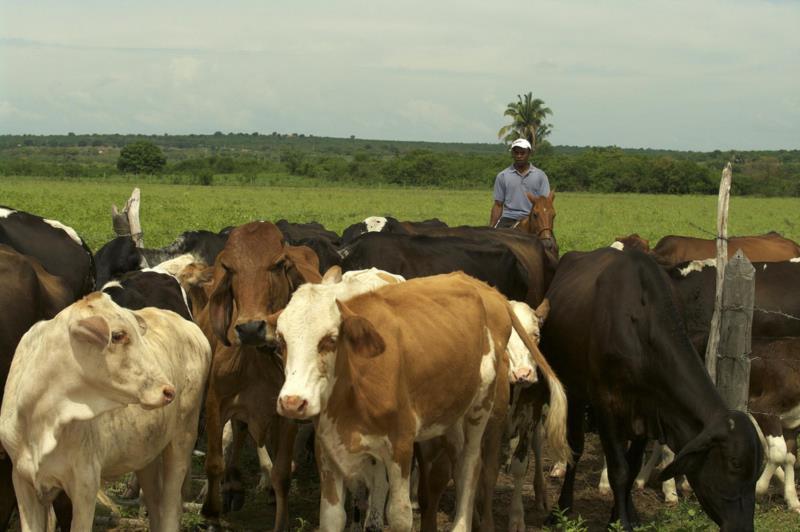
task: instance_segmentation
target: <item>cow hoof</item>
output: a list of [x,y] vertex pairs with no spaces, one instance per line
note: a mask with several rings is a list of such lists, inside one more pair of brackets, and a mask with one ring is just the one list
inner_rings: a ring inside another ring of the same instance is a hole
[[665,496],[665,503],[670,506],[676,506],[679,502],[679,500],[677,494],[672,494]]
[[[549,505],[547,501],[548,500],[540,499],[536,499],[534,504],[534,508],[538,511],[548,511],[549,509]],[[524,522],[523,524],[523,531],[524,529]]]
[[526,531],[524,520],[516,519],[509,522],[509,529],[508,527],[509,532],[525,532]]
[[223,502],[223,513],[227,513],[233,511],[240,511],[244,505],[245,499],[244,492],[240,490],[227,490],[222,494]]
[[220,512],[218,508],[213,504],[207,501],[202,504],[201,510],[201,515],[208,519],[215,519],[219,518]]
[[797,507],[790,507],[789,509],[794,512],[800,514],[800,506],[795,506]]
[[554,464],[549,474],[550,478],[564,478],[566,471],[566,465],[560,462]]
[[608,487],[601,487],[597,489],[601,498],[606,499],[612,498],[613,494],[612,495],[612,490]]
[[637,479],[634,484],[635,488],[635,489],[640,490],[640,491],[644,489],[645,485],[645,481],[643,480]]

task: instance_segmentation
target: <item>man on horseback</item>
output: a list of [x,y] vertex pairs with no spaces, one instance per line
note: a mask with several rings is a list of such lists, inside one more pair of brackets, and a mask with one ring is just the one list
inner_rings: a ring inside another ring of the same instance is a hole
[[530,213],[532,203],[525,194],[529,192],[535,196],[547,196],[550,191],[548,177],[542,170],[532,165],[529,161],[531,153],[531,144],[525,139],[521,138],[514,141],[511,146],[513,164],[503,170],[497,175],[494,186],[494,201],[491,211],[490,226],[498,228],[509,227],[514,227]]

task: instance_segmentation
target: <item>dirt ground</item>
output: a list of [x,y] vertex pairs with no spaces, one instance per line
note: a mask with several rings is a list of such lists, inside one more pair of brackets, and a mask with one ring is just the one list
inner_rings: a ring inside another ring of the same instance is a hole
[[[605,530],[610,514],[611,503],[609,499],[601,498],[596,488],[602,466],[602,452],[596,435],[589,434],[576,481],[575,500],[575,510],[584,520],[590,531]],[[229,531],[262,531],[271,529],[274,516],[274,506],[267,503],[265,494],[255,492],[257,464],[254,453],[245,453],[244,462],[248,492],[244,509],[225,515],[222,524]],[[315,530],[318,525],[319,491],[314,464],[299,459],[293,480],[290,501],[291,530]],[[104,509],[99,509],[95,530],[116,530],[120,531],[147,530],[146,522],[136,506],[121,506],[122,518],[107,518],[100,515],[109,513]],[[502,470],[494,495],[494,517],[497,530],[504,531],[508,526],[508,508],[513,486],[511,476]],[[659,486],[654,480],[642,491],[636,491],[634,497],[637,508],[644,523],[650,521],[657,512],[665,508]],[[526,512],[527,530],[541,530],[547,513],[534,508],[532,481],[533,458],[523,493]],[[449,529],[454,508],[454,492],[452,484],[443,498],[439,513],[440,530]],[[183,530],[198,530],[204,528],[197,504],[189,504],[183,520]],[[550,507],[556,503],[562,480],[547,478]],[[199,491],[203,481],[201,462],[198,458],[193,483],[195,492]],[[113,500],[123,502],[113,495],[121,490],[118,484],[110,489]],[[546,459],[546,472],[552,464]],[[419,517],[415,512],[415,526]]]

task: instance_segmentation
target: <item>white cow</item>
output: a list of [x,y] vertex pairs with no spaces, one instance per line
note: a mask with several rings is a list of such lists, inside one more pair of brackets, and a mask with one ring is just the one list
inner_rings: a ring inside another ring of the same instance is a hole
[[195,440],[202,396],[210,364],[210,346],[198,327],[172,312],[151,308],[133,311],[117,306],[107,294],[96,292],[69,306],[51,320],[37,323],[21,339],[9,372],[0,418],[0,441],[14,464],[13,476],[23,532],[47,530],[49,505],[60,490],[65,491],[73,503],[72,531],[81,532],[92,530],[96,495],[102,481],[134,470],[140,480],[149,515],[151,531],[178,530],[181,510],[181,486],[190,465],[190,456]]

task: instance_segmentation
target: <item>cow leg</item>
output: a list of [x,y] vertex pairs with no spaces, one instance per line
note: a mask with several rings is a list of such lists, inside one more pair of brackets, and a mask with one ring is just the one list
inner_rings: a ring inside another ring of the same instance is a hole
[[386,466],[389,485],[389,498],[387,510],[387,520],[391,530],[399,532],[411,532],[413,523],[413,512],[411,508],[410,493],[410,472],[413,453],[413,445],[408,445],[409,451],[405,454],[399,449],[394,449],[393,458]]
[[[509,532],[525,532],[525,518],[524,507],[522,497],[522,490],[525,476],[528,468],[530,451],[530,433],[527,428],[521,427],[518,441],[511,459],[510,469],[513,479],[514,486],[511,498],[509,512]],[[537,503],[541,493],[536,493]]]
[[56,523],[61,532],[70,532],[71,528],[72,514],[72,504],[65,492],[61,491],[57,496],[53,502],[53,507],[56,518]]
[[205,469],[207,477],[207,489],[201,512],[204,517],[217,520],[220,514],[221,508],[220,485],[224,468],[223,451],[222,447],[223,427],[220,410],[221,406],[215,390],[214,382],[213,367],[209,383],[205,406],[207,445],[207,450],[205,462]]
[[[678,497],[675,477],[667,480],[662,483],[662,494],[664,495],[666,504],[674,505],[678,503]],[[661,448],[662,460],[660,466],[662,470],[674,461],[675,455],[673,451],[666,445],[658,444]]]
[[277,436],[277,443],[276,458],[271,473],[271,481],[275,492],[276,508],[274,531],[282,531],[288,528],[288,495],[291,484],[291,470],[295,437],[297,433],[297,424],[290,420],[277,415],[271,425],[273,433],[273,437]]
[[271,472],[273,468],[273,463],[265,446],[257,446],[257,455],[259,463],[260,472],[259,481],[256,490],[259,492],[268,492],[272,489],[271,482]]
[[367,471],[370,481],[368,500],[368,507],[365,520],[365,530],[369,532],[379,531],[383,530],[384,520],[384,510],[389,489],[387,474],[384,464],[377,460]]
[[196,436],[191,423],[184,432],[178,435],[167,445],[162,454],[162,498],[159,502],[162,528],[166,531],[180,530],[180,519],[182,512],[182,490],[183,484],[191,465],[191,454]]
[[795,483],[795,477],[794,466],[796,461],[797,443],[797,429],[784,431],[784,440],[786,443],[786,454],[784,464],[784,497],[788,507],[792,511],[800,513],[800,504]]
[[[644,445],[643,439],[633,441],[626,454],[624,443],[625,439],[620,438],[613,422],[609,422],[606,415],[598,415],[600,437],[608,464],[609,481],[614,497],[614,504],[611,516],[610,524],[619,520],[624,530],[632,530],[632,516],[629,511],[632,506],[630,494],[634,479],[633,468],[638,472],[641,465],[641,458]],[[638,459],[634,456],[638,452]]]
[[473,508],[477,483],[480,471],[481,451],[481,443],[488,420],[490,412],[478,410],[476,406],[466,417],[483,414],[474,425],[470,422],[464,421],[458,431],[463,430],[463,449],[459,454],[455,472],[456,498],[456,510],[453,531],[470,531],[472,527]]
[[[586,404],[568,396],[567,435],[568,444],[572,450],[573,463],[567,466],[561,491],[558,503],[558,508],[564,512],[568,513],[572,511],[573,501],[574,485],[576,474],[576,469],[584,448],[584,417],[585,405]],[[552,512],[548,518],[548,524],[554,524],[558,522],[558,515]]]
[[221,489],[223,513],[241,510],[245,501],[245,492],[241,472],[238,467],[242,449],[247,438],[247,424],[241,421],[233,419],[226,423],[223,432],[223,442],[227,441],[230,427],[230,445],[225,446],[223,453],[225,460],[225,469]]
[[418,462],[419,478],[419,485],[418,498],[421,517],[420,521],[421,532],[435,532],[437,528],[437,515],[440,499],[452,476],[452,464],[455,459],[456,452],[455,448],[450,448],[451,452],[447,453],[447,443],[444,437],[419,443],[415,447]]
[[8,457],[0,459],[0,530],[6,530],[16,505],[16,501],[12,479],[12,462]]
[[315,451],[320,479],[320,501],[319,528],[320,532],[339,532],[345,529],[346,518],[344,484],[343,477],[318,440]]
[[601,471],[601,475],[598,484],[598,490],[600,495],[605,498],[611,495],[611,487],[609,483],[608,469],[607,461],[604,454],[603,459],[603,467]]
[[[531,425],[533,428],[532,437],[534,456],[534,477],[533,484],[535,499],[535,508],[541,510],[545,511],[549,509],[549,500],[547,488],[544,480],[543,469],[543,461],[542,442],[544,438],[544,430],[542,418],[542,414],[545,398],[543,396],[540,400],[534,401]],[[530,442],[531,435],[530,432],[527,436]]]
[[658,442],[654,440],[651,453],[647,461],[638,474],[634,482],[634,485],[637,490],[643,490],[651,475],[653,470],[661,457],[662,453],[662,445]]
[[768,491],[771,480],[776,471],[786,461],[787,445],[787,441],[783,436],[783,432],[780,419],[776,416],[757,414],[754,416],[763,435],[762,443],[765,453],[766,465],[756,485],[756,495],[763,495]]
[[647,442],[647,438],[642,436],[631,441],[626,455],[626,459],[628,463],[628,482],[626,486],[626,505],[629,518],[634,526],[638,526],[640,520],[634,505],[632,495],[632,489],[635,478],[634,473],[641,471],[644,452]]
[[73,514],[71,524],[71,530],[78,532],[88,531],[92,530],[94,518],[96,497],[101,484],[99,471],[95,472],[90,464],[79,464],[75,465],[72,481],[65,486],[65,491],[72,503]]
[[19,476],[16,472],[12,472],[13,485],[16,493],[21,530],[23,532],[38,532],[47,530],[49,508],[40,501],[36,493],[34,486]]
[[162,481],[162,461],[161,456],[157,458],[140,470],[135,473],[138,480],[145,506],[149,516],[150,530],[157,532],[161,530],[161,505],[163,492]]

